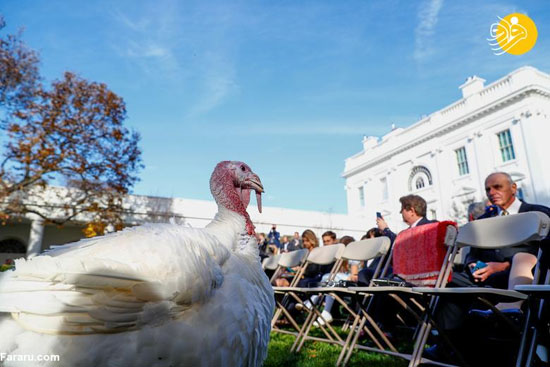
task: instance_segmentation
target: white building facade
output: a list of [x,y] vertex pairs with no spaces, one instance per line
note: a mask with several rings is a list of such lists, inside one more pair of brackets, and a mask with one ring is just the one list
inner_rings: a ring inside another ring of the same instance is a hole
[[441,220],[450,219],[465,223],[468,205],[473,202],[485,200],[484,179],[490,172],[501,171],[509,173],[516,182],[519,189],[518,196],[528,202],[550,206],[550,164],[547,159],[547,152],[550,145],[550,76],[532,67],[523,67],[486,86],[480,77],[470,77],[461,87],[463,98],[448,106],[425,117],[408,128],[397,128],[381,138],[367,136],[363,140],[363,150],[345,161],[344,177],[346,181],[348,215],[375,219],[375,212],[380,212],[394,231],[406,227],[401,219],[399,197],[413,193],[422,196],[428,203],[428,218]]
[[[76,241],[84,237],[83,230],[86,224],[93,219],[81,213],[75,220],[60,227],[46,223],[36,215],[28,215],[24,218],[0,226],[0,265],[8,258],[17,258],[23,256],[33,256],[52,246]],[[271,207],[263,207],[261,215],[255,205],[250,205],[248,211],[258,233],[269,233],[273,224],[277,224],[277,229],[281,235],[293,235],[295,231],[301,234],[306,229],[314,230],[321,243],[321,234],[328,230],[334,231],[338,237],[349,235],[358,240],[366,233],[367,227],[356,218],[343,214],[338,214]],[[217,212],[217,205],[214,201],[129,195],[125,199],[123,205],[125,209],[124,221],[127,226],[134,226],[149,222],[167,222],[171,221],[182,225],[197,228],[203,228],[212,220]],[[67,189],[62,187],[51,187],[46,193],[31,199],[54,215],[59,207],[56,203]]]

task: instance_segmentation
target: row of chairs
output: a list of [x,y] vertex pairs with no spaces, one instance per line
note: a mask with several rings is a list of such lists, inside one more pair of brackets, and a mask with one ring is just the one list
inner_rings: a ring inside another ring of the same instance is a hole
[[[391,355],[407,359],[410,367],[427,363],[445,366],[462,365],[467,366],[468,362],[449,340],[434,318],[438,302],[445,297],[464,299],[474,298],[488,306],[497,317],[521,335],[517,356],[516,366],[531,366],[540,339],[548,334],[545,302],[550,298],[550,288],[547,261],[542,257],[547,256],[544,251],[539,251],[539,261],[535,273],[535,281],[530,286],[517,286],[515,290],[508,290],[476,287],[446,288],[459,250],[467,246],[489,249],[513,246],[530,241],[540,240],[548,236],[550,220],[544,213],[530,212],[509,216],[497,217],[468,223],[458,230],[454,222],[439,222],[409,229],[399,234],[391,251],[389,238],[383,237],[354,242],[347,245],[335,245],[308,250],[300,250],[275,256],[264,260],[263,267],[273,271],[272,281],[286,269],[298,268],[288,287],[274,287],[277,307],[272,320],[272,331],[295,335],[295,340],[290,351],[300,351],[306,341],[313,340],[338,345],[342,348],[336,365],[346,365],[355,350],[364,350]],[[297,287],[298,282],[310,264],[326,265],[334,263],[329,278],[329,286],[345,260],[368,261],[378,257],[382,259],[375,270],[370,284],[366,287],[340,287],[328,286],[309,288]],[[401,350],[381,327],[377,319],[381,305],[374,300],[386,297],[399,305],[408,317],[403,323],[410,327],[413,344],[412,350]],[[349,317],[338,332],[330,323],[319,323],[322,335],[310,336],[315,321],[323,318],[320,309],[325,296],[332,296]],[[454,363],[443,363],[423,358],[423,351],[433,326],[442,338],[456,351]],[[527,300],[529,304],[523,326],[519,327],[493,306],[499,302],[508,302],[516,300]],[[393,263],[393,273],[406,280],[406,286],[397,285],[383,280],[387,275],[391,258]],[[301,322],[288,307],[290,303],[299,304],[305,314]],[[290,323],[290,327],[279,327],[278,321],[284,318]],[[306,299],[315,300],[311,308],[305,307]]]

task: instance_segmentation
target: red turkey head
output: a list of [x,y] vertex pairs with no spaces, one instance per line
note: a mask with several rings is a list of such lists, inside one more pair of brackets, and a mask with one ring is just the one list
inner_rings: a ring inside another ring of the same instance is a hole
[[262,208],[261,195],[264,191],[259,177],[245,163],[236,161],[222,161],[216,165],[210,180],[210,188],[213,196],[217,204],[244,216],[246,221],[246,228],[249,235],[255,234],[254,227],[246,210],[250,200],[250,194],[251,190],[255,190],[258,209],[261,214]]

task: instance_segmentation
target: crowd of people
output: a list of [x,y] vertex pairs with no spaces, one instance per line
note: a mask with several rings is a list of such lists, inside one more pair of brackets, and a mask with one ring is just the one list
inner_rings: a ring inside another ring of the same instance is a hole
[[[474,248],[470,250],[462,264],[458,264],[448,287],[480,287],[487,286],[503,289],[511,289],[520,284],[530,284],[533,280],[540,243],[530,243],[494,250],[489,250]],[[496,216],[512,215],[523,212],[536,211],[542,212],[550,216],[550,209],[544,206],[526,203],[516,198],[517,186],[509,174],[502,172],[488,174],[485,180],[487,202],[470,206],[468,216],[469,220],[480,220]],[[443,300],[438,308],[435,318],[449,336],[459,335],[464,324],[465,317],[476,313],[485,316],[491,316],[492,310],[477,310],[472,302]],[[300,237],[296,231],[292,239],[287,236],[280,237],[274,224],[267,236],[260,234],[262,255],[267,256],[271,253],[282,253],[302,248],[310,250],[318,246],[319,242],[312,230],[305,230]],[[435,222],[426,218],[427,204],[423,198],[417,195],[408,195],[400,198],[402,219],[410,228]],[[344,280],[357,283],[357,285],[368,285],[380,258],[368,263],[351,262],[344,265],[337,273],[335,281]],[[316,266],[306,272],[298,284],[299,287],[306,287],[311,284],[326,281],[332,266]],[[398,235],[389,228],[389,225],[381,215],[376,218],[376,226],[368,230],[361,239],[383,236],[390,238],[392,245]],[[444,350],[444,343],[438,342],[425,350],[425,356],[435,360],[441,360],[450,354]],[[346,235],[339,240],[334,232],[327,231],[321,235],[324,246],[340,243],[347,244],[356,240]],[[334,320],[331,314],[333,301],[330,297],[326,297],[323,313],[323,319],[319,318],[314,325]],[[522,302],[496,304],[496,308],[505,312],[521,312]],[[282,274],[273,281],[274,286],[285,286],[289,284],[289,274]],[[312,297],[299,307],[311,307],[317,300]],[[392,277],[391,263],[387,274]],[[544,242],[550,242],[547,237]]]

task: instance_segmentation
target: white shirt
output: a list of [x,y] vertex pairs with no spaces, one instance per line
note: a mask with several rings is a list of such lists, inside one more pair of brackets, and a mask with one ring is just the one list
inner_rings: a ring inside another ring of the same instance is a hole
[[418,222],[422,219],[422,217],[420,218],[411,225],[410,226],[409,228],[413,228],[413,227],[417,226]]
[[[512,203],[506,210],[507,211],[509,215],[518,214],[521,205],[521,201],[519,199],[515,198],[514,197],[514,201]],[[503,209],[499,207],[500,212],[499,213],[500,217],[501,215],[502,217]]]

